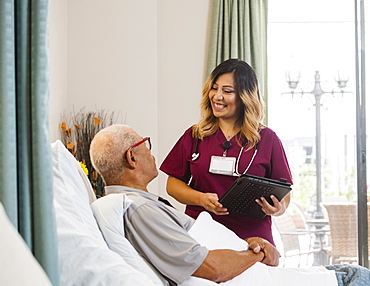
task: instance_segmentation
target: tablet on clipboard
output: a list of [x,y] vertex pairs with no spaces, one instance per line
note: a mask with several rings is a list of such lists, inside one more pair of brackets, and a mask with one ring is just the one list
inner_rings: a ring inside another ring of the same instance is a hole
[[274,205],[269,195],[274,195],[280,202],[291,190],[291,184],[286,181],[286,179],[280,179],[280,181],[262,177],[255,176],[247,174],[244,174],[239,177],[227,191],[219,200],[222,205],[228,209],[228,212],[235,214],[261,219],[267,215],[262,210],[261,206],[257,204],[255,200],[263,197],[272,205]]

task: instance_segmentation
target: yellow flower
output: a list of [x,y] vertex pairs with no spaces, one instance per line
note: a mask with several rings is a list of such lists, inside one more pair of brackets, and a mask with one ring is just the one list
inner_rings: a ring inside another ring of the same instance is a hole
[[79,162],[81,167],[86,175],[87,177],[88,173],[88,170],[85,164],[80,161],[81,162]]

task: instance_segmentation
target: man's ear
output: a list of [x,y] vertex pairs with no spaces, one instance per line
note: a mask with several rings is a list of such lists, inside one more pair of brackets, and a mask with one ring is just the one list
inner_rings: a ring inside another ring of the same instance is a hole
[[133,169],[137,167],[137,157],[135,153],[132,149],[129,149],[126,153],[126,159],[127,163],[129,166],[129,167]]

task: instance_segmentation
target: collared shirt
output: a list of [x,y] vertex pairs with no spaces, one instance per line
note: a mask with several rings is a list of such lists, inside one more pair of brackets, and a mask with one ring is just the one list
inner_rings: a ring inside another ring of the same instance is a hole
[[110,186],[106,187],[106,194],[115,193],[125,193],[133,202],[124,214],[124,223],[125,235],[138,252],[159,270],[164,276],[177,283],[180,284],[190,277],[199,267],[203,262],[208,254],[208,249],[202,246],[189,235],[188,231],[194,222],[194,219],[170,206],[158,200],[158,196],[144,191],[123,186]]

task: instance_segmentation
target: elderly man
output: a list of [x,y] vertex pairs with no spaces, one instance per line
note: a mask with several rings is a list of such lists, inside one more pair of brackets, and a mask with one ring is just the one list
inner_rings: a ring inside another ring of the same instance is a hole
[[[237,276],[242,277],[246,270],[258,262],[271,266],[278,266],[279,253],[273,246],[263,239],[254,237],[245,239],[249,245],[249,250],[237,251],[225,249],[209,250],[191,237],[188,232],[195,221],[190,217],[170,206],[166,200],[148,192],[147,186],[158,174],[155,160],[150,151],[151,145],[149,137],[141,138],[131,127],[124,125],[113,125],[100,131],[93,139],[90,149],[90,155],[94,167],[101,175],[105,181],[107,194],[114,193],[124,193],[133,201],[125,213],[124,217],[125,233],[126,237],[141,255],[149,261],[164,275],[171,285],[181,284],[191,276],[204,278],[217,282],[227,281]],[[335,271],[336,279],[333,271],[327,276],[328,271],[324,274],[328,280],[313,268],[310,275],[309,270],[285,269],[273,267],[269,268],[274,277],[280,277],[278,285],[287,285],[286,277],[293,277],[291,285],[347,285],[355,286],[370,285],[370,271],[364,267],[353,265],[334,265],[325,267]],[[311,283],[315,277],[316,283]]]
[[247,238],[250,249],[244,251],[224,250],[209,250],[202,246],[189,235],[188,231],[194,223],[193,219],[169,205],[161,198],[148,192],[147,186],[158,174],[155,160],[150,151],[151,145],[149,137],[142,138],[132,129],[125,125],[113,125],[100,131],[94,138],[91,144],[90,153],[93,166],[101,175],[106,185],[106,193],[124,192],[133,202],[125,214],[125,231],[127,239],[131,242],[138,252],[154,265],[166,278],[179,284],[186,280],[191,275],[219,282],[230,280],[258,262],[273,266],[278,266],[279,253],[271,244],[260,238]]

